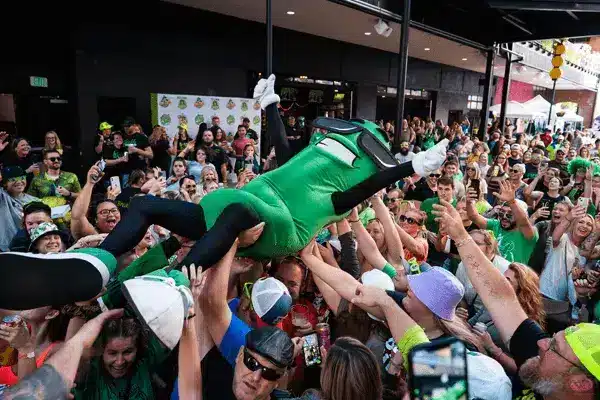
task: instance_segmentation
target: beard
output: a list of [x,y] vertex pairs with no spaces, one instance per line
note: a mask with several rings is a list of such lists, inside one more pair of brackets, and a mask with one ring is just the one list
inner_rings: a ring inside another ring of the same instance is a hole
[[550,396],[559,392],[565,387],[560,377],[548,378],[540,376],[539,371],[541,361],[539,355],[526,361],[521,367],[519,371],[519,377],[525,385],[537,393],[542,396]]
[[401,150],[400,148],[400,153],[403,155],[407,155],[409,151],[409,149],[406,149],[402,148]]
[[[500,220],[502,229],[507,230],[507,231],[512,230],[516,227],[516,223],[515,221],[511,221],[504,218],[503,218],[501,219]],[[505,224],[511,224],[509,225],[505,227]]]

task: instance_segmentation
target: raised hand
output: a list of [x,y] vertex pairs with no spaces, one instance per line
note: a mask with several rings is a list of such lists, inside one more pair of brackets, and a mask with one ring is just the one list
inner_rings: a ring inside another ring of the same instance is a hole
[[77,340],[82,345],[84,349],[88,349],[92,347],[104,324],[107,320],[119,318],[123,316],[123,309],[117,309],[104,312],[85,323],[77,333],[71,340]]
[[452,205],[452,204],[440,199],[440,204],[434,204],[432,213],[436,216],[435,220],[439,223],[440,230],[446,233],[451,238],[456,241],[465,237],[468,235],[463,225],[461,216],[458,212]]
[[384,304],[389,298],[386,292],[382,289],[378,288],[374,286],[367,286],[360,284],[362,285],[357,286],[356,292],[356,296],[351,300],[353,304],[360,306],[371,307],[379,306]]
[[97,165],[93,165],[89,170],[87,174],[87,183],[93,185],[94,185],[99,182],[104,174],[100,170],[98,166]]
[[514,200],[515,200],[515,190],[511,183],[506,181],[500,181],[499,183],[498,181],[500,188],[500,193],[494,192],[493,191],[493,195],[503,202],[510,202]]

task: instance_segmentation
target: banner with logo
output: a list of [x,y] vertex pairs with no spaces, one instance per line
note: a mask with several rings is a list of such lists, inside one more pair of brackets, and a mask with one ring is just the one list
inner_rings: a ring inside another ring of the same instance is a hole
[[231,97],[221,97],[201,95],[181,95],[173,94],[151,93],[152,120],[154,125],[159,125],[166,128],[168,136],[172,138],[176,135],[179,125],[187,125],[188,134],[195,139],[200,124],[205,123],[210,127],[212,118],[216,116],[220,117],[220,127],[229,135],[233,136],[237,132],[237,128],[246,116],[250,121],[250,127],[260,134],[261,128],[261,113],[260,104],[252,99]]

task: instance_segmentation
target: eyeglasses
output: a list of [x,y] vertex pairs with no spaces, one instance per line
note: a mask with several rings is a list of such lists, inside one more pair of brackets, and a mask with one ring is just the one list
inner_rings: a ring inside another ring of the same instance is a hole
[[268,381],[276,381],[282,377],[285,372],[279,372],[273,369],[266,367],[262,365],[250,354],[246,348],[244,348],[244,356],[243,360],[244,364],[250,371],[254,372],[260,370],[261,372],[261,377]]
[[410,217],[407,217],[403,215],[400,215],[398,218],[399,222],[405,223],[403,222],[405,222],[409,224],[417,225],[421,225],[422,224],[418,221]]
[[19,176],[17,177],[9,178],[8,181],[9,183],[22,182],[26,181],[26,176]]
[[105,209],[98,212],[98,215],[105,217],[109,216],[109,214],[118,215],[119,213],[119,212],[118,208],[113,208],[111,209]]
[[504,218],[509,219],[509,220],[513,218],[513,217],[512,213],[502,212],[498,212],[497,214],[499,218]]
[[48,160],[50,160],[52,162],[60,162],[62,160],[61,157],[49,157]]
[[556,348],[556,343],[555,336],[553,336],[550,342],[550,344],[548,350],[553,352],[566,361],[573,366],[579,368],[577,369],[582,369],[582,366],[579,365],[571,361],[558,352]]
[[443,174],[430,174],[429,177],[440,178],[442,175]]

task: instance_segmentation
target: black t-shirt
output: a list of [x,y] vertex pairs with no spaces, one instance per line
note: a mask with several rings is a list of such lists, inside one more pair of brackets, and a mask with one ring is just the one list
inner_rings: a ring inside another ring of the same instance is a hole
[[521,159],[514,159],[511,157],[509,157],[508,160],[509,166],[511,167],[517,164],[523,163]]
[[221,354],[217,346],[213,346],[211,350],[205,356],[201,363],[202,375],[203,382],[202,382],[204,398],[208,399],[229,400],[236,400],[232,390],[232,386],[234,373],[234,369]]
[[423,201],[428,198],[436,197],[436,192],[432,191],[426,181],[422,180],[415,184],[415,190],[410,190],[405,194],[404,199],[409,200]]
[[[518,369],[529,359],[538,356],[538,349],[537,342],[542,339],[549,337],[536,322],[530,319],[525,319],[514,333],[509,344],[510,350]],[[525,400],[536,399],[542,400],[542,397],[525,386],[518,378],[513,383],[513,399]]]
[[165,139],[159,140],[153,145],[151,147],[153,151],[153,158],[150,163],[150,167],[158,167],[162,170],[168,172],[170,166],[171,158],[170,154],[168,152],[170,145],[169,141]]
[[538,218],[537,222],[538,221],[543,221],[551,219],[553,209],[557,203],[563,202],[566,198],[565,196],[559,194],[556,198],[550,196],[545,192],[542,197],[535,207],[534,212],[544,206],[548,207],[550,214],[547,218]]
[[121,193],[117,196],[115,200],[117,205],[119,209],[122,213],[127,210],[130,202],[133,197],[138,194],[142,193],[141,189],[129,186],[122,189]]
[[[135,134],[131,136],[124,137],[124,147],[126,148],[130,145],[132,145],[138,149],[145,150],[150,147],[149,142],[147,136],[140,134]],[[129,154],[129,158],[128,167],[130,171],[135,169],[139,169],[146,170],[146,159],[141,157],[139,154]]]
[[225,152],[222,148],[215,144],[208,147],[203,147],[205,150],[207,158],[207,162],[213,164],[218,171],[220,179],[220,169],[222,164],[230,162],[229,161]]
[[[115,160],[124,156],[125,152],[127,151],[125,147],[117,148],[112,145],[103,145],[103,151],[102,156],[104,160]],[[107,166],[104,171],[104,177],[118,176],[130,172],[128,168],[128,163],[120,163],[113,166]]]

